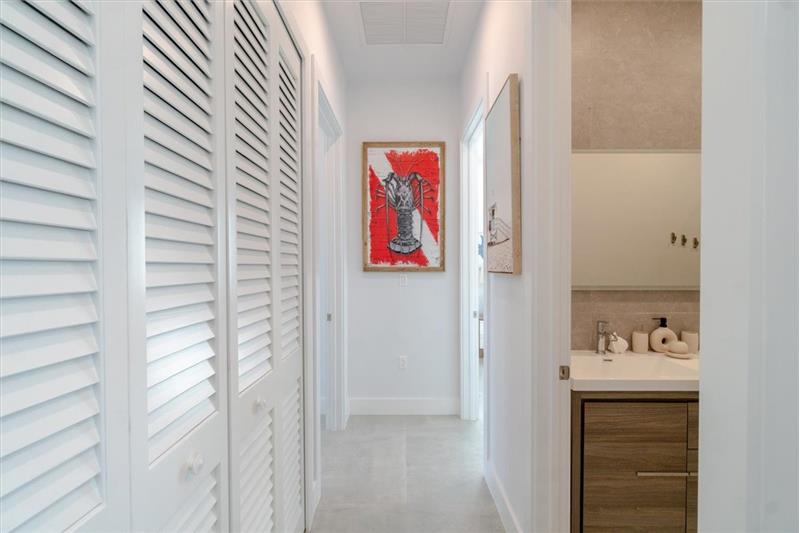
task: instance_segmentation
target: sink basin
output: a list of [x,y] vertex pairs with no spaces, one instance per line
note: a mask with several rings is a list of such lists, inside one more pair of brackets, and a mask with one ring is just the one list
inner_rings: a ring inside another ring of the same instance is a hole
[[628,353],[611,355],[612,361],[604,361],[603,357],[592,352],[572,351],[570,374],[571,373],[572,390],[594,391],[699,391],[699,368],[697,358],[683,360],[673,359],[659,353],[639,354]]

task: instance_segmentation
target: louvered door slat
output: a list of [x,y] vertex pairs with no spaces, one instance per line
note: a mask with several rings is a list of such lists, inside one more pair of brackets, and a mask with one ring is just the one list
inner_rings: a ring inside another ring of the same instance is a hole
[[85,44],[90,46],[95,44],[95,33],[94,28],[85,15],[87,14],[76,5],[70,2],[38,2],[29,4],[53,21],[58,23],[61,27],[83,42]]
[[280,176],[280,253],[282,273],[281,280],[281,337],[282,357],[286,358],[294,354],[300,347],[300,334],[301,320],[299,292],[300,283],[299,268],[288,270],[287,267],[300,267],[300,226],[299,169],[298,160],[299,146],[292,132],[296,131],[295,120],[298,105],[293,77],[289,66],[280,58],[278,63],[279,69],[279,141],[281,169]]
[[196,25],[204,34],[207,38],[209,35],[206,24],[210,19],[210,15],[209,0],[191,0],[181,4],[186,7],[185,8],[188,15],[192,18]]
[[[95,479],[100,472],[100,466],[94,450],[90,450],[59,466],[50,471],[46,476],[37,480],[43,487],[36,488],[29,484],[7,496],[9,505],[4,511],[3,522],[3,527],[11,531],[23,525],[36,516],[46,512],[59,504],[61,499],[82,488],[85,484],[89,484],[94,490],[95,496],[88,503],[96,505],[101,502],[100,496],[97,492]],[[64,528],[65,523],[56,525]]]
[[59,465],[70,460],[79,454],[93,448],[100,443],[100,436],[96,426],[92,421],[81,423],[26,448],[10,457],[4,465],[3,477],[0,481],[0,496],[4,497],[52,470]]
[[208,58],[200,59],[193,56],[193,45],[185,39],[181,39],[183,33],[173,24],[171,29],[179,33],[166,33],[167,29],[160,27],[149,14],[157,9],[153,8],[154,2],[145,2],[144,35],[146,40],[176,69],[175,74],[190,80],[191,84],[207,96],[211,93],[208,64],[201,68],[194,62],[209,63]]
[[12,0],[0,7],[0,224],[0,436],[0,530],[65,530],[104,502],[98,483],[103,473],[103,442],[99,417],[103,404],[99,395],[101,354],[98,339],[100,328],[97,248],[96,141],[94,17],[71,3],[33,4]]
[[2,345],[4,352],[0,361],[0,377],[4,378],[69,360],[93,354],[99,350],[93,324],[70,328],[64,328],[28,335],[15,336],[2,339]]
[[[216,470],[208,474],[198,486],[196,490],[189,498],[180,509],[176,511],[171,521],[162,528],[163,531],[174,532],[209,530],[218,519],[218,511],[217,507],[219,496],[217,478],[218,474]],[[200,528],[201,524],[205,527]]]
[[0,58],[3,64],[7,65],[28,76],[40,83],[61,92],[66,95],[85,105],[94,105],[95,93],[91,79],[84,76],[75,76],[73,68],[52,54],[42,55],[42,50],[35,44],[24,37],[12,31],[3,30],[0,34]]
[[4,89],[0,97],[5,102],[31,115],[44,119],[65,129],[92,138],[95,134],[93,118],[82,112],[84,105],[67,96],[44,85],[38,84],[30,84],[29,77],[10,68],[0,66],[0,74],[4,80]]
[[91,139],[63,128],[44,119],[34,116],[10,106],[5,106],[0,121],[0,139],[10,144],[51,157],[91,169],[95,167],[95,146]]
[[[268,336],[271,313],[271,286],[268,272],[271,263],[270,246],[271,230],[270,179],[267,154],[269,147],[267,114],[268,56],[267,32],[262,20],[241,1],[236,1],[233,6],[233,56],[235,63],[228,69],[233,71],[235,92],[233,96],[233,126],[236,209],[237,272],[245,266],[263,265],[264,269],[260,277],[250,280],[249,284],[239,281],[239,286],[249,288],[245,293],[237,289],[238,388],[241,393],[269,372],[271,365],[271,340],[267,339],[255,348],[253,342],[253,332]],[[257,255],[248,252],[259,250]]]
[[146,248],[147,382],[149,457],[153,461],[184,437],[200,422],[215,412],[215,349],[212,341],[216,320],[214,310],[216,287],[212,268],[215,263],[213,161],[211,117],[211,46],[208,20],[204,19],[200,27],[194,25],[182,4],[169,0],[162,2],[145,1],[143,9],[144,60],[146,64],[143,71],[144,99]]
[[241,531],[272,531],[272,518],[274,514],[274,458],[273,431],[272,426],[274,417],[268,412],[259,425],[253,429],[244,442],[241,451],[240,474],[241,522]]
[[169,2],[145,2],[144,7],[145,16],[156,25],[160,31],[161,35],[168,35],[170,40],[176,44],[182,55],[192,63],[192,68],[199,69],[206,77],[210,76],[208,46],[206,38],[191,31],[191,26],[184,26],[175,17],[182,10],[174,9],[175,5]]
[[284,516],[287,524],[295,524],[303,511],[303,471],[302,406],[301,402],[302,380],[298,378],[293,385],[288,395],[282,402],[282,430],[283,440],[282,471],[284,498]]
[[208,41],[208,34],[201,31],[189,17],[186,13],[185,2],[183,7],[178,2],[160,1],[159,6],[166,11],[169,15],[187,35],[195,46],[198,47],[206,58],[211,58],[211,50]]
[[172,197],[185,199],[195,204],[211,208],[213,205],[213,197],[207,183],[200,185],[194,183],[180,175],[164,170],[158,166],[150,165],[147,169],[145,176],[145,183],[148,189],[162,193]]
[[62,193],[66,195],[81,198],[96,199],[96,192],[93,174],[91,170],[73,165],[20,148],[10,145],[0,145],[0,157],[4,161],[0,171],[0,178],[5,182],[19,184],[42,190]]
[[28,5],[20,2],[6,2],[0,12],[0,20],[5,26],[77,70],[84,76],[94,76],[94,55],[86,53],[87,48],[86,43],[81,42],[63,28],[60,22],[49,19]]

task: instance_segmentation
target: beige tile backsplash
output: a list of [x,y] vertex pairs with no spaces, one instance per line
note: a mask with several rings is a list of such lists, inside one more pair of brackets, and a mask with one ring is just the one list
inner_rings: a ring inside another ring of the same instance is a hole
[[[681,330],[699,331],[699,291],[643,291],[639,290],[623,291],[604,291],[572,290],[572,349],[579,350],[596,349],[596,321],[605,320],[610,323],[611,330],[616,332],[630,343],[632,332],[638,328],[649,332],[658,327],[658,322],[650,319],[654,317],[667,316],[669,327],[679,335]],[[700,340],[702,346],[702,334]]]

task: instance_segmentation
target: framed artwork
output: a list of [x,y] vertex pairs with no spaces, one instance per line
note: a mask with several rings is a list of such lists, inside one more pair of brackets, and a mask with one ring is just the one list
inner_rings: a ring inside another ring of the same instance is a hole
[[368,271],[445,271],[445,142],[364,142],[362,146],[362,208],[363,270]]
[[520,174],[521,170],[520,153],[520,100],[518,75],[511,73],[487,115],[485,126],[485,151],[487,263],[487,272],[515,274],[521,273],[521,189]]

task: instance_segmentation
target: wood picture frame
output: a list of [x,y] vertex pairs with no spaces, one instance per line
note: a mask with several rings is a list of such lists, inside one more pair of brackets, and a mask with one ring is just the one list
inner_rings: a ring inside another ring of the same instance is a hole
[[[446,143],[441,141],[382,141],[362,143],[362,265],[365,272],[443,272],[445,268]],[[409,199],[408,194],[412,194],[414,207],[403,203]],[[408,229],[409,216],[413,218],[411,234]],[[401,236],[400,227],[407,228]]]
[[486,184],[486,257],[487,273],[521,274],[521,134],[520,119],[520,95],[518,74],[512,73],[508,77],[487,114],[485,125],[485,141],[484,172]]

